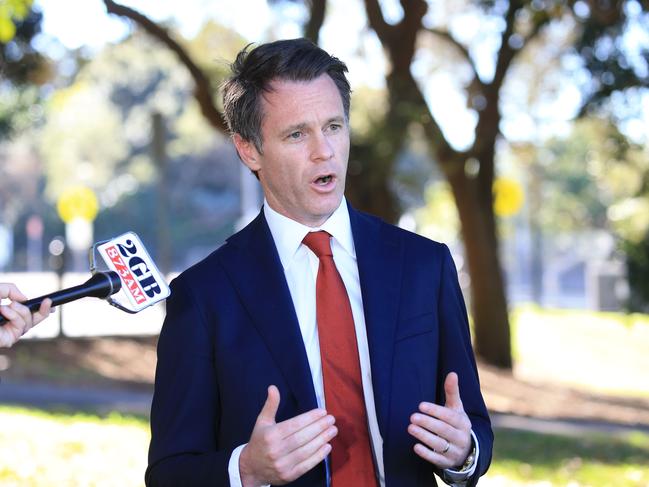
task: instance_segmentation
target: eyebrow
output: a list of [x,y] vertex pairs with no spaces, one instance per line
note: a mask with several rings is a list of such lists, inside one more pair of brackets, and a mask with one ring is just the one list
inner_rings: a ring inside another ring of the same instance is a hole
[[331,118],[325,123],[328,124],[334,122],[342,124],[346,123],[345,122],[345,117],[343,116],[336,116]]
[[[288,127],[280,133],[281,137],[287,136],[292,133],[296,131],[303,130],[309,127],[307,123],[297,123],[299,124],[292,125]],[[327,125],[333,123],[337,123],[344,124],[345,118],[341,116],[335,116],[328,119],[324,125]]]
[[280,134],[281,138],[282,137],[286,136],[296,131],[303,130],[308,126],[306,123],[300,123],[298,124],[292,125],[283,130]]

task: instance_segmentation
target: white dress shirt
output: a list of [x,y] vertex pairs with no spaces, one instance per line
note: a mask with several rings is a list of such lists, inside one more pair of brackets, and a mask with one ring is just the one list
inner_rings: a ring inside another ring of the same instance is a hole
[[[319,258],[301,242],[308,232],[324,230],[332,236],[331,247],[335,264],[343,281],[349,297],[355,327],[366,410],[377,476],[381,487],[385,487],[383,457],[383,441],[379,431],[373,390],[369,351],[356,255],[346,201],[343,197],[340,205],[321,227],[314,228],[303,225],[274,211],[265,200],[263,210],[278,252],[296,313],[307,356],[316,396],[318,407],[326,409],[316,317],[316,281],[319,264]],[[229,462],[229,472],[231,487],[242,487],[239,470],[239,457],[244,444],[234,450]]]

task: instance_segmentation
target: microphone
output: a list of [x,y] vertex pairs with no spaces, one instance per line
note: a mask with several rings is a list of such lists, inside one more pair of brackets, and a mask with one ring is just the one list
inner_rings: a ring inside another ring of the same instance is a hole
[[[32,312],[37,311],[40,307],[43,301],[47,298],[52,299],[52,307],[60,305],[85,297],[95,297],[104,299],[119,291],[122,285],[119,275],[112,270],[107,272],[97,272],[83,284],[65,289],[35,298],[21,303],[25,306]],[[7,320],[3,315],[0,315],[0,326],[6,325]]]
[[[94,275],[83,284],[38,297],[22,303],[33,312],[39,309],[44,299],[48,298],[52,300],[52,307],[64,304],[85,297],[93,297],[104,299],[117,308],[129,313],[136,313],[168,297],[170,293],[169,287],[139,238],[134,232],[127,232],[117,237],[94,244],[90,251],[90,270]],[[96,253],[100,256],[106,269],[97,270]],[[0,315],[0,327],[8,321]]]

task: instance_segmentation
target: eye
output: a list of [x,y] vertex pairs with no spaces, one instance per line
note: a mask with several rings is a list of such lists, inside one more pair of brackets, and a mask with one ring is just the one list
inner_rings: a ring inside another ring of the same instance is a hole
[[337,131],[341,129],[342,127],[342,125],[338,123],[333,123],[329,126],[331,131]]
[[301,138],[303,134],[301,131],[295,131],[291,133],[288,136],[289,139],[297,140]]

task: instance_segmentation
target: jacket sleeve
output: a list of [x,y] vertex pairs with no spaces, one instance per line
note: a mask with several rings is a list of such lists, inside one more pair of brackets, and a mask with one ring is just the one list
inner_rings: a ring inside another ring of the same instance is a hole
[[456,269],[448,248],[443,246],[443,260],[439,292],[438,309],[440,324],[440,348],[437,391],[439,396],[436,401],[440,404],[445,404],[443,383],[448,373],[454,371],[458,374],[460,393],[464,408],[471,422],[473,431],[479,444],[480,451],[476,471],[465,485],[472,486],[476,484],[479,477],[486,472],[491,462],[493,442],[493,434],[487,410],[480,389],[478,374],[472,347],[466,308],[459,284]]
[[145,481],[147,486],[195,486],[202,485],[229,486],[228,463],[232,450],[217,450],[217,442],[219,422],[219,394],[213,358],[213,340],[201,307],[185,284],[181,277],[172,282],[172,293],[167,302],[167,312],[158,343],[158,359],[155,381],[155,388],[151,411],[151,440]]

